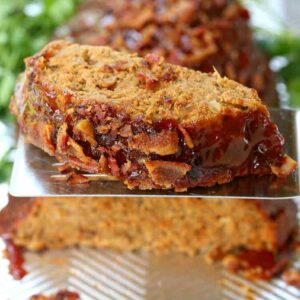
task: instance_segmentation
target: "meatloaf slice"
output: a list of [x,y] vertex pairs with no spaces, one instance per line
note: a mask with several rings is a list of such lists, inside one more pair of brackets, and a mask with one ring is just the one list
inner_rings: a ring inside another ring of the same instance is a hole
[[277,200],[271,201],[231,199],[159,198],[51,198],[22,199],[11,197],[8,205],[0,214],[0,235],[13,240],[16,244],[32,250],[40,250],[46,248],[60,248],[77,245],[83,245],[95,247],[105,247],[121,250],[145,250],[160,254],[171,252],[184,253],[192,255],[201,252],[212,256],[226,254],[241,249],[259,251],[263,250],[278,253],[297,229],[297,206],[290,200]]
[[286,176],[295,168],[295,162],[283,154],[283,139],[276,126],[271,121],[266,106],[262,104],[256,92],[226,78],[221,78],[217,73],[207,74],[181,67],[164,63],[163,58],[151,54],[142,59],[134,55],[115,51],[106,47],[85,46],[61,41],[49,43],[41,52],[26,60],[26,70],[20,80],[11,104],[12,112],[16,115],[22,131],[29,142],[43,149],[71,167],[84,172],[95,173],[100,172],[112,175],[125,182],[129,188],[150,189],[154,188],[165,189],[185,190],[189,187],[214,185],[228,182],[239,176],[271,174]]

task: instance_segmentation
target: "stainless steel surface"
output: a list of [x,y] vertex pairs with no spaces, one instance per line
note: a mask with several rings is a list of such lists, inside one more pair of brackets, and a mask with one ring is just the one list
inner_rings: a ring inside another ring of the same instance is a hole
[[[270,282],[251,282],[240,276],[228,273],[215,264],[211,266],[204,263],[201,257],[192,258],[180,255],[157,257],[145,254],[124,253],[122,254],[107,250],[97,250],[85,248],[77,249],[76,248],[58,251],[47,251],[41,254],[31,253],[26,253],[26,269],[30,272],[20,281],[14,281],[8,273],[6,260],[0,256],[0,300],[24,300],[37,293],[50,294],[66,288],[79,293],[82,300],[102,299],[119,300],[127,299],[138,300],[221,300],[300,300],[300,290],[286,284],[280,279],[276,279]],[[294,263],[294,267],[300,267],[300,257]],[[0,249],[4,247],[0,242]]]
[[[129,190],[121,182],[113,182],[93,181],[88,184],[71,185],[64,182],[55,181],[50,177],[58,174],[58,170],[52,166],[56,163],[55,159],[50,157],[42,151],[30,145],[25,145],[21,140],[17,151],[10,186],[10,192],[13,196],[20,197],[38,197],[45,196],[50,197],[59,196],[97,196],[102,197],[109,196],[132,197],[136,196],[171,197],[212,197],[245,198],[276,199],[293,198],[300,195],[299,171],[297,170],[290,176],[286,179],[279,179],[274,176],[268,176],[258,177],[250,176],[234,180],[231,184],[220,185],[210,188],[199,188],[191,189],[187,192],[180,193],[176,193],[172,191],[156,190],[149,191]],[[286,109],[282,110],[274,109],[271,112],[273,121],[277,123],[285,139],[286,149],[286,153],[296,160],[299,165],[300,160],[299,155],[300,132],[299,128],[300,124],[300,112]]]

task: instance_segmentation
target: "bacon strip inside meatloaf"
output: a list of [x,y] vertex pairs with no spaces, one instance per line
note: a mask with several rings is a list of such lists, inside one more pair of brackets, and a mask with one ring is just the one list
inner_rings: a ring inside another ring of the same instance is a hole
[[173,189],[178,191],[197,186],[210,186],[228,182],[239,176],[254,174],[260,175],[273,173],[280,176],[287,176],[295,167],[297,163],[283,154],[283,139],[278,130],[276,125],[271,122],[266,106],[262,104],[256,92],[217,74],[206,74],[178,66],[164,63],[163,58],[151,54],[142,59],[135,55],[115,51],[107,47],[96,47],[73,44],[62,41],[49,43],[41,52],[26,60],[26,71],[20,78],[11,107],[27,140],[71,167],[84,172],[95,173],[100,172],[110,174],[123,181],[129,188],[150,189]]

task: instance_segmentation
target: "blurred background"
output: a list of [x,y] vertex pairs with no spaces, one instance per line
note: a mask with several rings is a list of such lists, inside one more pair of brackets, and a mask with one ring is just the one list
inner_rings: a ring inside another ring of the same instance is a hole
[[[142,55],[149,52],[155,52],[166,57],[169,62],[183,65],[203,71],[211,71],[215,66],[221,74],[232,78],[246,85],[257,89],[262,99],[270,106],[286,106],[296,108],[300,106],[300,0],[222,0],[190,1],[173,0],[161,1],[155,0],[147,1],[147,5],[138,6],[141,1],[118,0],[0,0],[0,182],[5,183],[9,178],[14,153],[15,135],[14,118],[10,115],[8,107],[17,76],[24,68],[24,58],[35,53],[51,39],[62,38],[83,43],[102,45],[109,45],[115,48],[138,53]],[[169,5],[159,4],[156,8],[160,19],[152,19],[148,4],[165,2]],[[168,20],[170,14],[173,19]]]

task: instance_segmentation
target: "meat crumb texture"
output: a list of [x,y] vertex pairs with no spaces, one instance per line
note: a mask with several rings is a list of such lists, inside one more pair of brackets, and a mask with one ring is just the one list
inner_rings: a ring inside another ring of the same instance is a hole
[[89,173],[103,173],[114,176],[125,183],[131,189],[173,189],[183,191],[190,187],[215,185],[230,182],[237,176],[273,174],[286,178],[295,168],[297,164],[283,153],[284,141],[276,125],[271,122],[268,110],[255,91],[215,73],[208,74],[165,63],[162,58],[153,54],[141,59],[134,54],[118,52],[106,47],[99,47],[74,44],[63,41],[56,41],[49,44],[37,54],[26,60],[26,71],[20,76],[11,105],[11,110],[17,117],[20,127],[28,142],[39,147],[73,169]]
[[[116,50],[123,50],[144,56],[148,55],[149,62],[156,60],[156,54],[164,57],[168,62],[204,72],[212,72],[215,67],[221,74],[257,90],[259,95],[268,106],[278,106],[278,96],[276,92],[276,76],[269,67],[267,58],[260,50],[254,40],[251,28],[249,24],[250,15],[246,8],[237,0],[215,0],[211,1],[195,0],[137,0],[133,1],[123,0],[108,1],[104,0],[86,0],[80,6],[76,15],[60,28],[56,30],[55,37],[59,39],[65,39],[82,44],[103,45],[109,46]],[[165,78],[171,76],[167,74]]]

